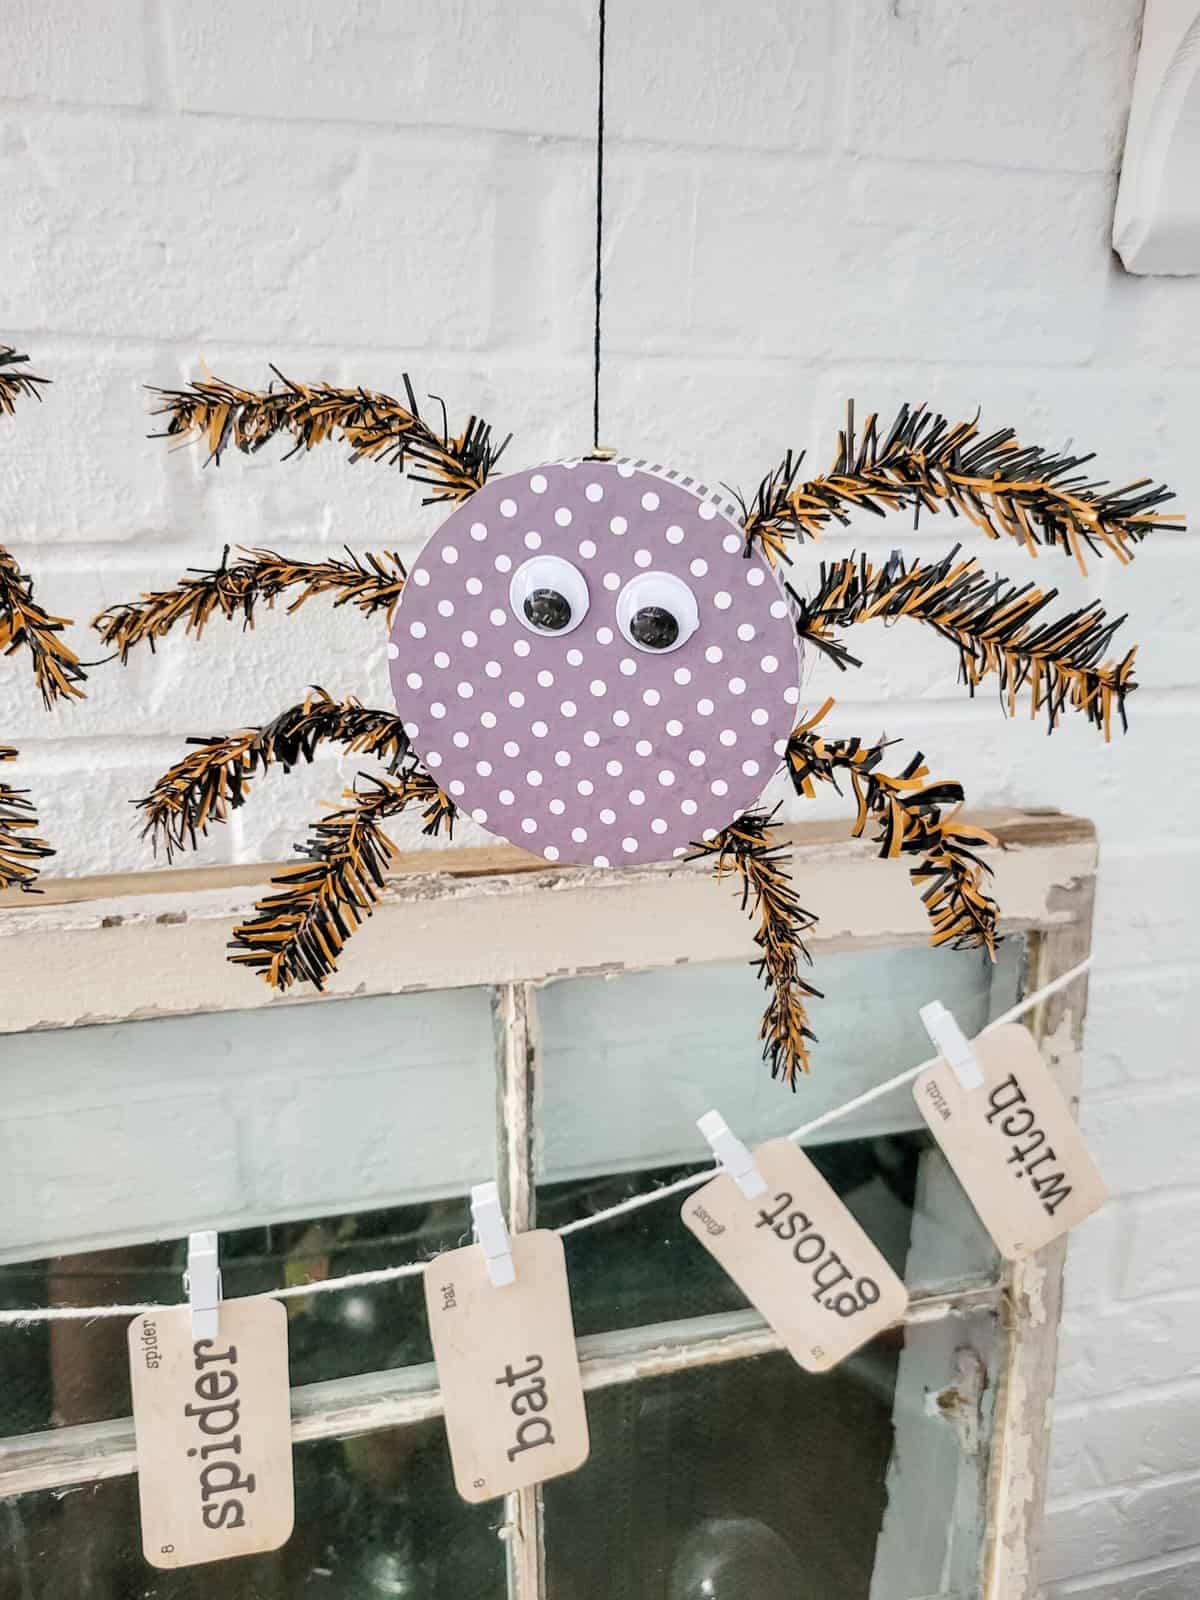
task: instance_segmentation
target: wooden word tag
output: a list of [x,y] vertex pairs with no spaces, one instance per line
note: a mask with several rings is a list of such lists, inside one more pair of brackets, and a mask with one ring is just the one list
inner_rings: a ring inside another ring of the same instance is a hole
[[750,1201],[724,1172],[687,1199],[681,1213],[684,1223],[714,1257],[780,1337],[796,1362],[808,1372],[825,1372],[903,1316],[909,1298],[904,1286],[807,1156],[786,1137],[764,1143],[753,1152],[756,1163],[768,1186],[768,1194]]
[[973,1047],[985,1081],[981,1088],[965,1091],[951,1067],[942,1059],[915,1079],[913,1091],[917,1107],[1003,1257],[1014,1261],[1033,1253],[1086,1218],[1103,1204],[1106,1189],[1068,1107],[1027,1028],[1009,1023],[977,1038]]
[[562,1242],[554,1232],[540,1230],[514,1235],[510,1241],[516,1282],[499,1288],[491,1284],[484,1252],[477,1244],[441,1254],[427,1265],[424,1278],[429,1325],[445,1410],[445,1419],[456,1488],[465,1501],[476,1503],[577,1470],[589,1456],[589,1439]]
[[143,1549],[147,1561],[156,1568],[172,1569],[278,1549],[294,1528],[294,1497],[287,1352],[287,1317],[282,1303],[262,1296],[221,1301],[218,1338],[193,1342],[190,1307],[180,1306],[138,1316],[128,1329]]

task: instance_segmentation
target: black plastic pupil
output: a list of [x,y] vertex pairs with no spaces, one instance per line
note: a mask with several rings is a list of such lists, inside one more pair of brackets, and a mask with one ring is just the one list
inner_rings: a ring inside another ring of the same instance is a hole
[[673,614],[661,606],[647,606],[638,610],[632,618],[629,625],[632,636],[637,643],[647,648],[661,650],[670,648],[677,641],[679,634],[679,623]]
[[566,597],[557,590],[542,587],[534,590],[524,599],[523,606],[525,616],[533,626],[548,631],[560,631],[569,626],[571,619],[571,606]]

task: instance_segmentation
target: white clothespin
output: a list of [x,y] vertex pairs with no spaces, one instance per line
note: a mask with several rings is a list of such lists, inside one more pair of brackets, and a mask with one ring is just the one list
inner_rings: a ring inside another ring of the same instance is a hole
[[920,1018],[934,1046],[951,1067],[963,1089],[969,1091],[981,1088],[985,1080],[973,1048],[959,1027],[952,1013],[939,1001],[934,1001],[920,1008]]
[[187,1268],[182,1278],[192,1315],[192,1336],[194,1342],[215,1340],[218,1335],[218,1309],[222,1296],[222,1277],[219,1266],[218,1235],[214,1230],[189,1233]]
[[497,1287],[509,1286],[515,1282],[516,1277],[511,1248],[511,1240],[500,1203],[498,1187],[494,1181],[471,1187],[471,1214],[477,1242],[483,1250],[492,1284]]
[[746,1197],[752,1199],[758,1198],[767,1192],[768,1186],[748,1148],[731,1131],[719,1112],[714,1108],[698,1119],[697,1125],[720,1161]]

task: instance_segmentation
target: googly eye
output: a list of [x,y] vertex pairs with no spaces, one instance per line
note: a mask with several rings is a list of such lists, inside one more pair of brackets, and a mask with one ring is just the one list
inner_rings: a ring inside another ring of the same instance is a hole
[[699,626],[699,611],[694,595],[686,583],[673,574],[652,571],[637,575],[624,586],[617,599],[617,621],[623,636],[638,649],[651,653],[668,653],[681,647]]
[[578,569],[560,557],[552,555],[538,555],[524,562],[513,574],[509,588],[509,598],[512,612],[525,627],[536,634],[551,636],[568,633],[580,625],[588,610],[589,594],[586,580]]

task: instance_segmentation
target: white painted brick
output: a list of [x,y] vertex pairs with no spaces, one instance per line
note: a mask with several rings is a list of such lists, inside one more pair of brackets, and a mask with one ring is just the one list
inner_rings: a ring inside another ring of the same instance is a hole
[[[1156,964],[1195,963],[1200,960],[1200,923],[1193,913],[1200,890],[1200,851],[1185,832],[1177,845],[1164,843],[1152,848],[1133,843],[1103,850],[1097,888],[1095,941],[1099,966],[1150,968]],[[1128,834],[1140,834],[1135,796],[1126,798]],[[1146,767],[1142,767],[1142,782],[1146,782]]]
[[[1200,543],[1193,536],[1164,530],[1147,540],[1130,566],[1117,571],[1105,571],[1102,596],[1111,615],[1128,614],[1129,620],[1114,643],[1114,650],[1125,636],[1138,646],[1136,677],[1141,685],[1151,688],[1182,688],[1194,683],[1196,669],[1195,596],[1200,590]],[[1137,711],[1137,696],[1131,702],[1131,716]]]
[[[832,309],[835,319],[834,352],[840,356],[905,359],[918,349],[926,359],[1050,364],[1085,360],[1096,352],[1101,308],[1111,267],[1106,242],[1111,223],[1111,187],[1104,178],[1040,176],[868,163],[852,178],[846,220],[858,231],[858,247]],[[937,268],[930,266],[930,215],[936,215]]]
[[[50,325],[70,332],[187,339],[294,340],[304,330],[327,342],[387,339],[392,345],[470,347],[487,339],[497,288],[488,269],[497,221],[496,185],[504,163],[493,144],[471,146],[431,133],[356,138],[344,131],[262,123],[251,138],[240,124],[154,117],[110,120],[98,115],[58,120],[31,117],[27,160],[9,164],[0,194],[13,235],[40,240],[39,251],[19,250],[6,297],[8,316],[25,328]],[[437,253],[423,245],[431,237],[441,241]]]
[[1122,1194],[1196,1181],[1196,1151],[1200,1138],[1200,1085],[1192,1084],[1173,1092],[1145,1092],[1099,1102],[1084,1100],[1080,1121],[1090,1148],[1112,1191]]
[[1160,1559],[1115,1572],[1092,1574],[1077,1581],[1053,1585],[1045,1591],[1045,1600],[1066,1600],[1070,1597],[1094,1600],[1193,1600],[1200,1588],[1200,1562],[1188,1558],[1180,1561]]
[[1108,359],[1115,365],[1135,365],[1161,379],[1180,373],[1181,339],[1186,341],[1200,318],[1200,276],[1188,278],[1141,278],[1117,273],[1112,280],[1104,318],[1110,341]]
[[16,419],[6,420],[0,440],[0,472],[4,473],[0,525],[7,545],[36,541],[40,550],[64,541],[127,542],[160,537],[168,526],[167,468],[164,447],[145,438],[152,429],[145,386],[154,372],[154,356],[148,348],[120,347],[104,339],[87,347],[68,340],[36,335],[20,341],[21,351],[30,355],[29,370],[50,380],[40,405],[24,405]]
[[[875,220],[848,200],[845,186],[831,183],[825,162],[770,155],[754,168],[723,153],[689,156],[618,148],[614,153],[609,201],[608,330],[613,353],[707,352],[733,359],[816,360],[871,351],[884,356],[912,348],[914,319],[924,318],[919,337],[936,342],[938,312],[933,285],[913,284],[903,257],[914,255],[915,239]],[[1056,359],[1039,338],[1033,359]],[[972,234],[972,248],[986,257],[989,245]],[[1022,334],[1009,327],[1006,354]],[[955,352],[966,354],[961,337],[951,343]]]
[[[1056,1385],[1056,1402],[1064,1405],[1151,1384],[1159,1384],[1200,1376],[1200,1294],[1174,1294],[1168,1299],[1139,1299],[1111,1305],[1098,1304],[1088,1311],[1069,1309],[1063,1319]],[[1069,1306],[1075,1307],[1077,1296],[1069,1295]]]
[[608,16],[608,125],[619,138],[716,146],[787,148],[793,151],[821,148],[830,141],[834,84],[829,69],[835,8],[826,0],[781,6],[776,0],[743,0],[736,8],[697,7],[688,0],[658,0],[658,4],[613,7]]
[[[1134,1298],[1179,1292],[1200,1285],[1200,1262],[1195,1246],[1200,1218],[1200,1194],[1194,1190],[1186,1193],[1167,1193],[1135,1198],[1130,1205],[1130,1233],[1118,1290],[1121,1296]],[[1173,1129],[1169,1140],[1155,1141],[1169,1144],[1186,1139],[1194,1123],[1184,1116],[1177,1133]],[[1184,1172],[1183,1182],[1195,1178],[1195,1163],[1179,1162]],[[1133,1117],[1141,1117],[1140,1105],[1130,1107]],[[1169,1173],[1163,1176],[1169,1182]]]
[[1128,1235],[1128,1223],[1124,1202],[1112,1201],[1069,1236],[1065,1280],[1065,1303],[1068,1311],[1081,1313],[1111,1304],[1115,1293]]
[[614,360],[607,368],[603,392],[605,423],[602,429],[624,453],[647,456],[694,474],[709,483],[728,483],[751,497],[761,479],[778,464],[789,446],[808,438],[808,381],[803,370],[772,369],[747,371],[697,368],[693,363],[645,360],[634,356]]
[[1200,967],[1176,966],[1150,972],[1106,973],[1102,981],[1090,985],[1085,1040],[1089,1100],[1104,1092],[1120,1093],[1129,1088],[1150,1084],[1188,1081],[1196,1058],[1191,1028],[1196,996],[1200,991]]
[[[591,138],[596,64],[595,7],[540,0],[517,8],[474,7],[467,28],[448,27],[446,14],[415,4],[355,3],[333,18],[318,6],[269,3],[241,16],[212,0],[169,7],[177,93],[185,109],[280,118],[471,127]],[[752,0],[736,12],[699,15],[682,0],[672,4],[631,8],[608,18],[609,127],[616,138],[720,145],[807,148],[828,140],[832,6],[827,1],[782,9],[771,0]]]
[[[617,145],[606,162],[604,330],[607,351],[616,358],[628,352],[638,357],[689,348],[696,288],[690,271],[696,255],[695,244],[698,182],[692,162],[682,163],[677,156],[627,150]],[[726,252],[720,252],[718,270],[726,264]]]
[[1200,1400],[1200,1380],[1168,1384],[1152,1389],[1135,1389],[1108,1400],[1057,1408],[1047,1492],[1051,1497],[1149,1479],[1160,1475],[1195,1471],[1196,1464],[1194,1419]]
[[1101,1573],[1151,1557],[1173,1553],[1200,1543],[1200,1479],[1193,1475],[1139,1488],[1113,1490],[1075,1503],[1050,1504],[1046,1511],[1045,1536],[1047,1551],[1042,1564],[1042,1578],[1047,1582],[1089,1572]]
[[[831,198],[827,168],[823,162],[773,159],[748,172],[744,163],[717,158],[687,163],[695,175],[695,237],[677,241],[687,252],[675,267],[676,281],[685,293],[689,310],[689,342],[743,360],[747,355],[813,359],[837,352],[853,293],[846,266],[851,255],[863,277],[862,292],[869,296],[877,270],[873,250],[855,248],[867,242],[836,200],[831,208],[839,227],[814,226],[814,218],[823,215]],[[643,307],[643,321],[654,320],[650,305]]]
[[995,7],[964,6],[960,0],[855,0],[849,96],[852,145],[859,150],[938,163],[968,162],[1064,171],[1111,171],[1116,164],[1128,105],[1140,12],[1135,0],[1073,0],[1050,7],[1026,0]]
[[178,97],[184,109],[296,120],[336,120],[410,126],[447,125],[573,135],[589,135],[594,122],[595,8],[584,0],[526,0],[521,6],[471,5],[458,14],[414,0],[356,0],[331,10],[311,0],[269,0],[246,10],[231,9],[217,0],[170,0],[168,6]]
[[86,8],[71,0],[7,0],[3,22],[3,48],[0,52],[0,95],[5,98],[137,106],[147,99],[146,44],[146,9],[141,0],[89,0]]

